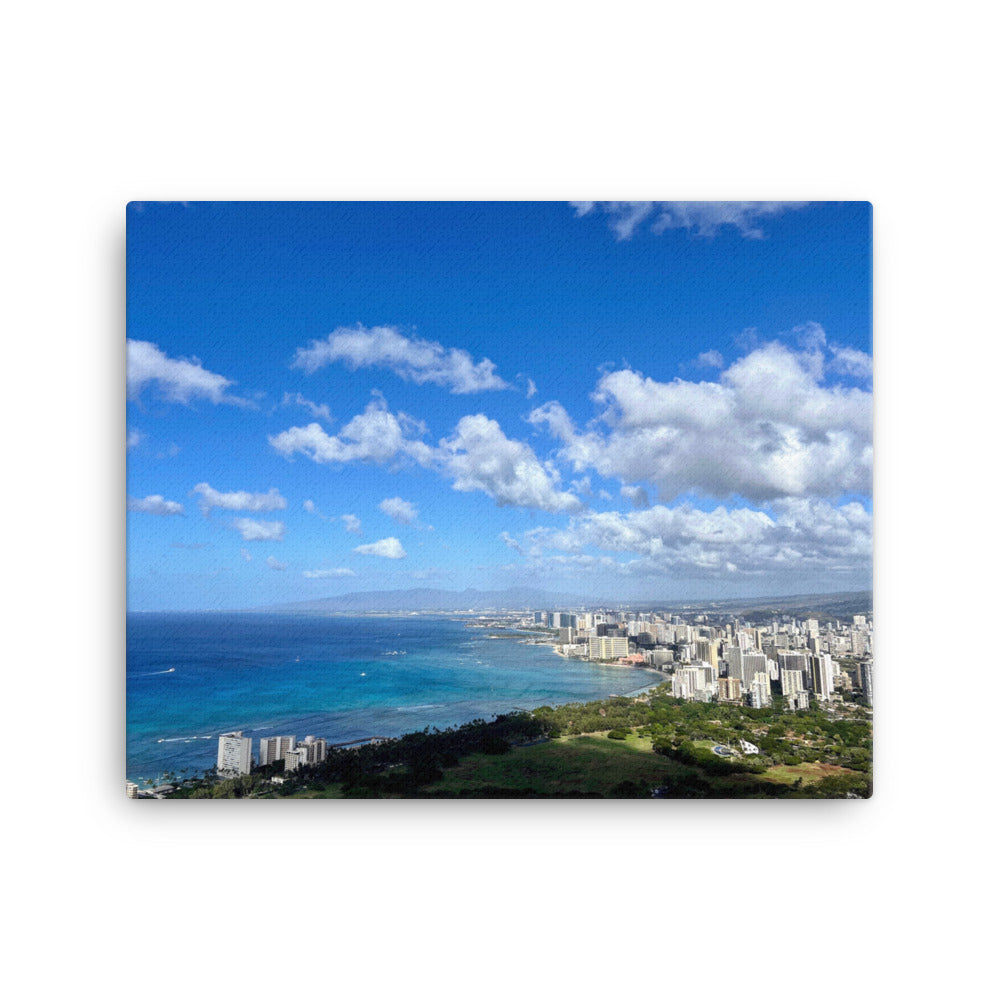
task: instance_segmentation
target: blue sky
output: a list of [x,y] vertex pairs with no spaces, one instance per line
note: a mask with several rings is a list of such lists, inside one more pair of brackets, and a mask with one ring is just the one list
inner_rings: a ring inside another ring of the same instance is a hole
[[612,600],[764,595],[863,588],[871,581],[871,209],[867,203],[131,203],[127,209],[127,535],[129,607],[135,610],[254,607],[361,590],[530,586]]

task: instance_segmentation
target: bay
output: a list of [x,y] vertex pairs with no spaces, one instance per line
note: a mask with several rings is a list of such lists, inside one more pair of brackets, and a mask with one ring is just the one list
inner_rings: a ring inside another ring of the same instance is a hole
[[249,613],[131,613],[127,616],[126,735],[126,775],[133,781],[157,780],[167,772],[197,774],[215,765],[218,734],[237,729],[252,738],[255,758],[260,738],[276,735],[317,736],[335,743],[450,726],[511,711],[626,694],[658,682],[654,671],[564,659],[548,645],[533,644],[493,629],[469,628],[466,622],[447,615],[387,616],[334,616]]

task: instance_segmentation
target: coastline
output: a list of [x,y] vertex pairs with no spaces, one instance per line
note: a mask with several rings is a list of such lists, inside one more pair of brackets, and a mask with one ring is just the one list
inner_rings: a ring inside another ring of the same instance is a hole
[[[555,643],[538,641],[540,633],[505,631],[503,637],[517,639],[518,643],[489,642],[483,629],[462,630],[457,620],[427,629],[427,616],[391,616],[368,619],[387,623],[369,632],[341,618],[276,615],[271,645],[260,645],[260,615],[180,615],[133,616],[129,643],[127,777],[140,784],[168,773],[199,773],[212,768],[216,754],[214,742],[222,732],[239,730],[254,740],[288,733],[311,734],[336,742],[366,739],[375,734],[394,738],[429,728],[447,729],[476,719],[617,696],[633,696],[662,682],[662,677],[630,677],[603,664],[563,657],[554,661]],[[393,648],[409,650],[406,657],[388,655]]]

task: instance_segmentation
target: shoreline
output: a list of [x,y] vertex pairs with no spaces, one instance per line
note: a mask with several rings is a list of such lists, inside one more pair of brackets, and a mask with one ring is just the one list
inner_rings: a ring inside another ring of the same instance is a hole
[[[465,704],[448,702],[430,705],[380,705],[380,718],[363,718],[359,711],[310,711],[304,716],[284,717],[280,710],[263,716],[263,721],[238,718],[183,732],[156,732],[165,752],[170,745],[179,752],[147,754],[136,746],[135,767],[127,767],[127,778],[144,788],[150,778],[161,785],[169,774],[201,774],[213,768],[215,755],[214,743],[221,732],[240,729],[255,742],[261,737],[301,730],[338,742],[367,739],[372,732],[396,738],[428,728],[461,726],[478,718],[487,719],[517,711],[530,711],[543,706],[558,706],[613,696],[634,697],[664,680],[656,670],[657,678],[636,678],[633,683],[620,673],[595,668],[625,666],[562,656],[559,668],[541,648],[527,660],[550,663],[555,676],[561,675],[563,664],[567,670],[585,671],[605,680],[595,682],[593,692],[586,691],[592,684],[586,683],[576,692],[554,689],[529,692],[516,685],[508,694],[504,683],[486,686],[479,696]],[[560,655],[555,642],[537,640],[552,637],[520,630],[500,629],[503,638],[517,639],[519,644],[549,647],[550,653]],[[511,646],[502,656],[500,662],[523,659]],[[200,746],[204,751],[188,755],[187,751]],[[432,695],[421,700],[430,702],[436,700]]]

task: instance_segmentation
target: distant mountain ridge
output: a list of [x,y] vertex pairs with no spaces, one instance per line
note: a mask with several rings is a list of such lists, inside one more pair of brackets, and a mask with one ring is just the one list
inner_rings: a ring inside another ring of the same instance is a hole
[[665,598],[661,600],[606,601],[563,593],[550,593],[534,588],[514,588],[486,591],[471,588],[461,591],[427,588],[401,590],[354,592],[334,597],[275,605],[254,609],[258,611],[304,613],[425,612],[469,612],[533,610],[570,610],[576,608],[628,608],[633,610],[726,611],[739,615],[788,614],[805,617],[817,614],[843,617],[872,611],[872,591],[862,591],[755,598],[730,598],[718,600],[682,600]]
[[452,611],[522,610],[536,608],[550,608],[556,605],[578,606],[588,602],[579,595],[553,594],[530,588],[511,588],[500,591],[483,591],[471,588],[461,591],[425,588],[403,590],[356,592],[329,598],[271,606],[260,610],[306,612],[329,612]]

